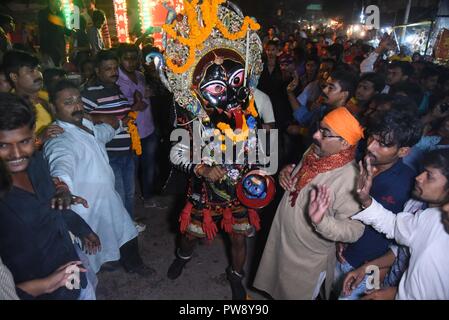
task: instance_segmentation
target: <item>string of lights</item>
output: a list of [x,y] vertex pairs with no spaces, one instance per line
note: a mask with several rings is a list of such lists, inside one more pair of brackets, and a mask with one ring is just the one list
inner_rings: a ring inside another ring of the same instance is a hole
[[117,34],[117,36],[119,40],[119,42],[123,43],[125,42],[129,42],[129,31],[128,27],[127,8],[126,0],[113,0],[115,19]]

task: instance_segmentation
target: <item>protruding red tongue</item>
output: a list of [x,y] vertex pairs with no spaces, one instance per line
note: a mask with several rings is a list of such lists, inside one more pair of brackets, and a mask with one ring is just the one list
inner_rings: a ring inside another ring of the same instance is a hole
[[240,108],[237,108],[230,111],[234,118],[236,126],[235,129],[242,129],[243,123],[243,116],[242,112]]

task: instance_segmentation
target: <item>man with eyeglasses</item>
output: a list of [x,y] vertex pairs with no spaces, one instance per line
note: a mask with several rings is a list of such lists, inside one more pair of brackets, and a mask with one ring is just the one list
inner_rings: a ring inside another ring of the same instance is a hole
[[[358,173],[355,161],[355,152],[357,143],[363,136],[363,130],[358,121],[345,107],[339,107],[329,113],[320,121],[318,130],[313,134],[313,144],[305,153],[299,165],[291,165],[280,171],[280,184],[286,191],[278,207],[255,279],[254,286],[266,292],[276,299],[315,299],[319,295],[322,284],[325,283],[325,298],[329,298],[335,265],[335,242],[356,242],[364,232],[364,225],[348,218],[361,210],[353,194]],[[324,184],[329,185],[334,205],[321,217],[311,215],[317,203],[316,192]]]

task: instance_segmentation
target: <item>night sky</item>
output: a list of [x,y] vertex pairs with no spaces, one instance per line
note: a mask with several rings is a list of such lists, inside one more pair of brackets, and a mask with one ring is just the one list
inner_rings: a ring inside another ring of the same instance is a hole
[[[301,16],[301,12],[305,12],[305,7],[310,3],[316,3],[320,1],[306,0],[232,0],[240,6],[244,14],[254,16],[263,21],[269,20],[275,13],[276,8],[283,2],[286,11],[293,12],[300,18]],[[322,0],[323,10],[326,16],[341,16],[346,19],[350,19],[353,9],[354,3],[361,5],[361,0]]]

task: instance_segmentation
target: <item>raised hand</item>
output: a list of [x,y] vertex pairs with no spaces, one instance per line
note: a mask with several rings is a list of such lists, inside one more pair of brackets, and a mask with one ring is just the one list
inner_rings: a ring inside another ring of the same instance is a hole
[[389,36],[381,40],[381,41],[375,51],[380,54],[381,53],[386,50],[395,50],[397,47],[397,45],[395,41]]
[[297,180],[298,179],[291,176],[296,166],[295,164],[291,164],[286,166],[280,171],[279,176],[279,182],[281,186],[285,191],[294,192]]
[[331,203],[330,198],[330,191],[328,187],[324,185],[320,185],[315,188],[311,190],[308,209],[308,213],[310,218],[314,224],[319,224],[322,220],[325,214]]
[[288,84],[287,88],[287,92],[292,93],[293,93],[297,86],[298,86],[299,82],[299,80],[296,74],[297,73],[295,73],[292,81]]
[[134,102],[131,108],[134,111],[143,111],[146,107],[147,106],[145,102],[143,101],[143,97],[141,93],[137,90],[134,93]]
[[356,191],[359,201],[364,208],[366,208],[370,206],[372,202],[372,199],[370,195],[370,191],[372,186],[373,174],[373,169],[371,165],[371,159],[367,156],[364,160],[364,164],[359,160],[359,166],[360,172],[357,184],[357,189]]

